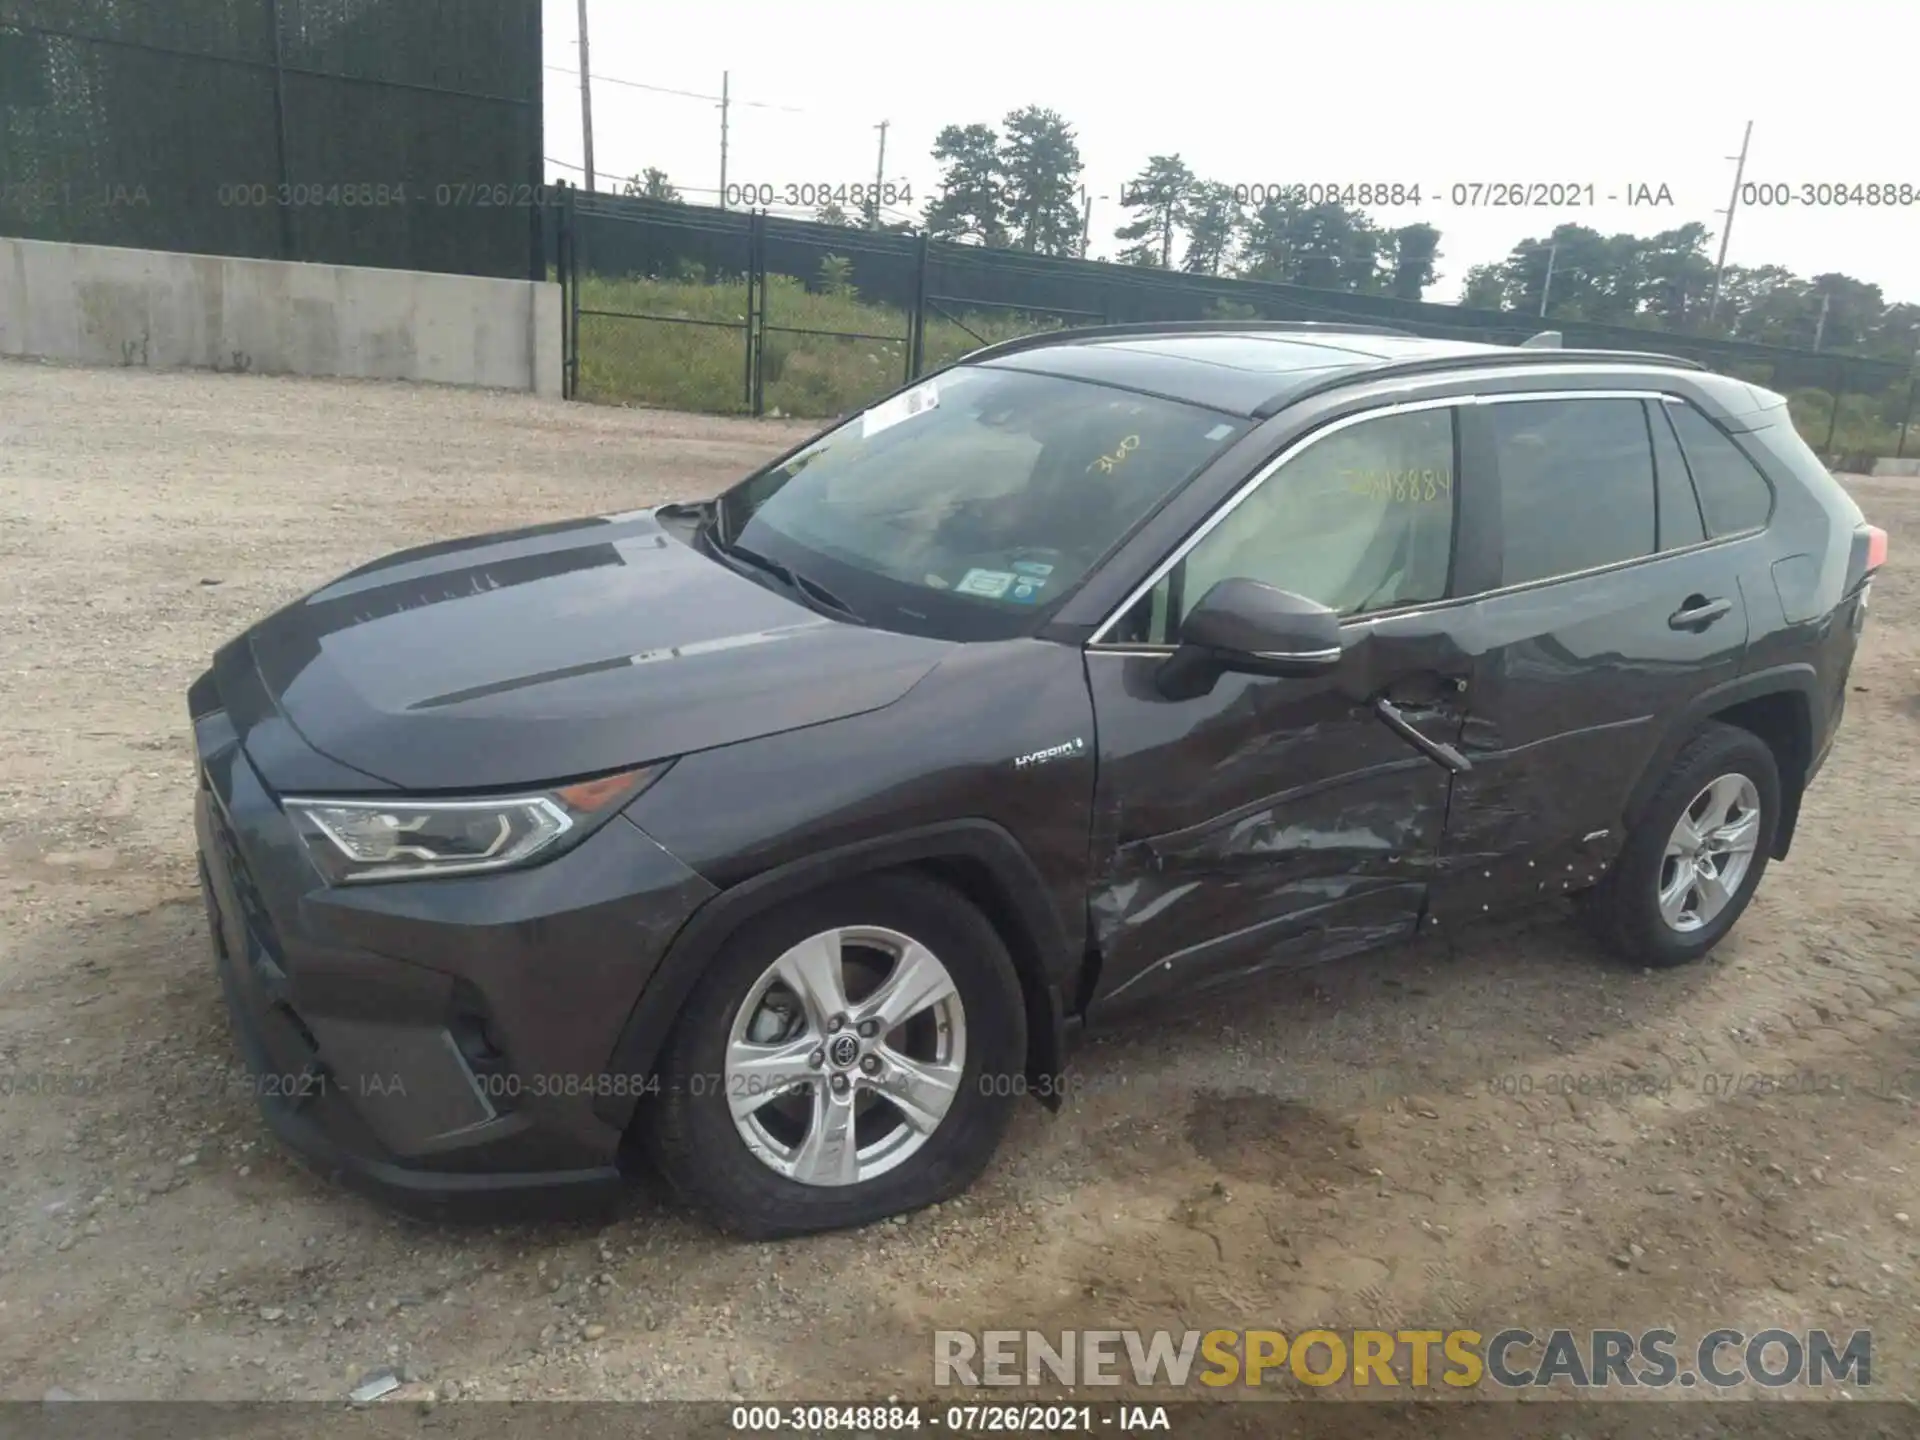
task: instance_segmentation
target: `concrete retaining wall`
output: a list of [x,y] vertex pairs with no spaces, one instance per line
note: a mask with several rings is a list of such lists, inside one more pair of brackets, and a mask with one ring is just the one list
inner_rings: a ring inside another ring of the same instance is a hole
[[1920,478],[1920,458],[1880,458],[1875,461],[1871,472],[1874,477],[1893,477]]
[[558,396],[561,390],[560,291],[556,284],[420,272],[260,260],[0,238],[0,355],[84,363],[420,381],[508,389]]

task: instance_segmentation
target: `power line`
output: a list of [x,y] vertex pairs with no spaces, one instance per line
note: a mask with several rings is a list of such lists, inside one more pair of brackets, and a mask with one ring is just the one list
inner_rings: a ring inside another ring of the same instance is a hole
[[[717,101],[721,97],[637,82],[595,73],[589,77],[593,82],[618,85],[640,90],[702,100]],[[580,73],[577,69],[548,64],[543,69],[578,78]]]
[[[580,0],[581,16],[580,27],[581,63],[578,69],[552,64],[543,64],[543,70],[578,78],[581,86],[583,138],[586,165],[582,167],[547,156],[548,162],[573,170],[584,170],[588,192],[596,190],[590,93],[592,83],[599,82],[645,92],[715,104],[721,111],[720,150],[720,187],[716,190],[703,187],[675,187],[718,196],[719,207],[727,209],[728,123],[730,109],[735,105],[779,114],[806,115],[840,124],[854,123],[849,116],[801,107],[731,98],[728,73],[723,72],[723,87],[719,95],[636,81],[592,71],[586,50],[586,0]],[[888,122],[880,123],[882,172],[884,168],[885,138]]]
[[[917,218],[912,212],[897,205],[882,205],[881,210],[882,220],[914,222]],[[723,192],[715,187],[706,187],[670,182],[676,192],[685,195],[715,196]],[[771,213],[782,211],[811,214],[820,207],[774,203],[755,207]],[[550,156],[542,156],[547,163],[573,172],[583,172],[584,168],[581,164]]]
[[[698,92],[634,81],[593,71],[589,78],[592,82],[616,85],[647,92],[710,102],[716,104],[724,101],[733,105],[785,113],[818,115],[824,118],[842,118],[809,108],[730,98],[722,95]],[[547,70],[578,78],[579,70],[550,64],[543,67]]]

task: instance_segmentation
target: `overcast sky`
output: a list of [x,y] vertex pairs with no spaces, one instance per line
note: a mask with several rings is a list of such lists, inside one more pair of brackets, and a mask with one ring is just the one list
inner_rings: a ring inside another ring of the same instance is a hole
[[[728,181],[775,184],[872,182],[882,120],[887,120],[885,176],[912,186],[915,219],[938,183],[931,141],[945,123],[996,122],[1030,102],[1057,109],[1075,127],[1094,197],[1092,254],[1111,256],[1119,189],[1151,153],[1179,153],[1200,176],[1236,184],[1393,181],[1421,184],[1423,206],[1370,212],[1386,226],[1424,220],[1442,231],[1439,282],[1427,298],[1454,301],[1468,265],[1502,258],[1517,241],[1566,222],[1648,235],[1696,219],[1719,233],[1745,121],[1754,121],[1748,181],[1920,184],[1910,60],[1920,39],[1920,9],[1894,0],[1831,0],[1805,12],[1717,0],[1614,1],[1376,0],[1362,7],[1331,0],[1193,0],[1158,6],[1061,0],[808,0],[724,0],[707,6],[588,0],[599,186],[656,165],[693,201],[716,201],[721,113],[714,101],[634,88],[623,81],[716,97],[730,71]],[[1881,285],[1889,301],[1920,301],[1920,204],[1874,210],[1742,207],[1731,232],[1730,263],[1781,263],[1805,276],[1835,270]],[[581,180],[577,0],[544,0],[548,178]],[[1494,181],[1593,184],[1599,205],[1575,210],[1463,208],[1449,202],[1452,185]],[[1672,206],[1628,208],[1624,197],[1638,184],[1671,191]]]

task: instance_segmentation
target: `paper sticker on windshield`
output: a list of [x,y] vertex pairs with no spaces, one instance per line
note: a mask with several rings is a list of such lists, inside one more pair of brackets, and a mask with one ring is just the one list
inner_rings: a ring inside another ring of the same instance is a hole
[[1224,438],[1233,432],[1234,426],[1229,423],[1221,423],[1206,432],[1203,438],[1209,441],[1217,441]]
[[1039,601],[1041,588],[1046,584],[1045,580],[1019,576],[1006,597],[1014,602],[1031,604]]
[[1050,564],[1027,561],[1017,561],[1012,563],[1011,569],[1024,576],[1037,577],[1042,581],[1052,574],[1054,567]]
[[861,434],[864,440],[906,420],[933,410],[938,406],[937,388],[932,381],[895,396],[865,412],[862,417]]
[[970,569],[954,588],[957,593],[971,594],[1000,599],[1018,579],[1013,573],[983,569]]

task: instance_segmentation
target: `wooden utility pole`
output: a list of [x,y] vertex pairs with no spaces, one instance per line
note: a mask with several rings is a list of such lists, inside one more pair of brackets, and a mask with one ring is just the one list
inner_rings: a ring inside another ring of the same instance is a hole
[[719,166],[720,202],[721,208],[727,208],[728,130],[730,102],[730,72],[723,71],[722,95],[719,104],[721,120],[720,127],[720,162]]
[[876,168],[875,185],[870,213],[870,228],[877,230],[882,228],[881,211],[881,193],[884,180],[886,137],[890,122],[885,119],[876,126],[879,133],[878,158]]
[[578,0],[579,61],[582,114],[585,188],[591,193],[596,189],[593,141],[588,21],[588,0]]
[[1721,295],[1723,277],[1732,223],[1738,205],[1753,123],[1750,119],[1746,125],[1741,149],[1737,158],[1735,175],[1729,205],[1725,211],[1707,319],[1709,327],[1714,320]]

